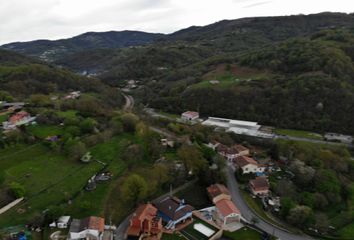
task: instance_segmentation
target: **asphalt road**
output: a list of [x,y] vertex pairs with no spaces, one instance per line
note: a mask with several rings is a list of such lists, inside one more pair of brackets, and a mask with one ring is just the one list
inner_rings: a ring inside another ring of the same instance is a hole
[[354,146],[352,144],[348,144],[337,142],[332,142],[323,140],[319,140],[307,138],[296,137],[285,135],[277,135],[276,134],[275,139],[282,139],[296,141],[308,142],[321,144],[325,144],[337,146],[347,146],[351,148]]
[[282,240],[307,240],[314,239],[306,235],[300,235],[288,232],[288,231],[277,226],[274,226],[258,217],[247,204],[243,198],[240,191],[239,186],[234,175],[234,170],[229,166],[226,170],[227,181],[227,185],[232,197],[232,199],[235,204],[239,209],[242,215],[247,221],[251,222],[251,218],[255,218],[259,219],[259,223],[254,224],[259,228],[268,233],[274,235]]

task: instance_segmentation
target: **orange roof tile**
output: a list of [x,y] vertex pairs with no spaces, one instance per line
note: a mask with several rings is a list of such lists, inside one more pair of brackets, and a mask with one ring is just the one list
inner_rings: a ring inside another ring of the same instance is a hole
[[215,204],[217,208],[224,217],[228,216],[229,215],[234,213],[236,214],[240,214],[240,211],[231,200],[226,199],[222,199]]
[[211,197],[214,198],[222,194],[225,194],[230,195],[229,191],[224,185],[220,184],[216,184],[209,186],[207,189],[208,192]]

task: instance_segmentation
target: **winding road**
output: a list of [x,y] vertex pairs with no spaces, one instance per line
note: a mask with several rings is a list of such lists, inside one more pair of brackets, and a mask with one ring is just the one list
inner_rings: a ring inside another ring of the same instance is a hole
[[282,240],[309,240],[314,239],[309,236],[297,234],[289,232],[287,230],[271,224],[265,221],[261,218],[257,216],[253,210],[249,207],[243,198],[241,193],[237,182],[232,167],[228,166],[226,169],[227,185],[232,197],[232,200],[239,209],[242,215],[247,221],[251,222],[252,218],[257,218],[259,221],[255,225],[259,228],[268,233],[277,237]]
[[126,111],[131,111],[133,109],[134,105],[135,101],[134,103],[134,99],[131,95],[127,95],[123,93],[122,94],[126,101],[125,105],[123,106],[123,110]]

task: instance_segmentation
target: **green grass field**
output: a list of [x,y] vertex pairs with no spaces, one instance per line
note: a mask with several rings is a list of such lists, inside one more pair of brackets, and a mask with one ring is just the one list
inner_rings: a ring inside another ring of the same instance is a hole
[[7,120],[9,116],[9,114],[3,114],[5,115],[0,115],[0,124],[5,121],[7,121]]
[[[0,163],[1,169],[4,169],[5,175],[5,183],[17,182],[24,186],[26,191],[25,195],[27,200],[4,214],[0,219],[0,226],[8,226],[26,222],[34,216],[39,214],[47,208],[51,206],[65,202],[70,199],[79,191],[84,187],[88,178],[98,171],[103,166],[94,162],[85,166],[79,162],[70,160],[63,156],[50,151],[48,148],[40,144],[30,146],[22,145],[12,148],[5,149],[0,151],[1,158]],[[21,209],[21,214],[16,210]]]
[[310,132],[306,131],[297,130],[287,129],[277,129],[276,128],[275,133],[281,135],[285,135],[294,137],[305,138],[311,139],[322,140],[324,139],[323,136],[317,133]]
[[[124,146],[127,142],[138,142],[139,140],[135,136],[128,134],[123,134],[123,135],[115,137],[108,141],[104,143],[99,144],[91,148],[90,151],[92,154],[93,158],[103,162],[109,164],[106,170],[109,170],[113,175],[113,179],[106,183],[98,184],[96,189],[91,192],[81,192],[79,196],[75,199],[70,207],[69,206],[68,212],[77,217],[83,217],[87,216],[92,215],[104,216],[105,212],[106,202],[109,201],[110,193],[116,185],[119,178],[126,169],[126,165],[120,156]],[[89,208],[86,209],[82,209],[82,203],[84,202],[89,203]],[[117,205],[116,207],[120,207],[116,200]],[[115,208],[110,209],[114,212]]]
[[28,126],[27,129],[29,132],[30,133],[36,137],[43,139],[49,136],[58,135],[62,135],[64,131],[63,127],[59,126],[41,125],[30,125],[32,126]]
[[[226,70],[224,66],[219,66],[214,70],[210,72],[203,76],[204,80],[196,84],[192,85],[192,88],[208,88],[212,87],[219,88],[227,88],[231,87],[236,86],[243,82],[256,81],[271,77],[271,73],[245,67],[243,67],[236,65],[232,65],[230,70]],[[220,82],[216,84],[210,83],[210,80],[217,80]]]
[[[64,207],[65,211],[76,217],[84,217],[90,215],[103,215],[108,194],[116,184],[117,181],[126,168],[126,166],[120,157],[123,148],[127,142],[141,142],[137,137],[128,134],[123,134],[108,141],[97,145],[90,149],[94,158],[103,162],[111,164],[106,168],[114,175],[111,181],[97,185],[97,190],[90,192],[82,191],[88,179],[104,167],[103,165],[95,161],[88,164],[83,164],[78,161],[69,160],[67,157],[53,152],[48,148],[42,144],[30,145],[19,145],[0,150],[0,168],[5,170],[5,183],[17,182],[25,187],[27,200],[1,216],[0,221],[0,228],[27,222],[35,216],[41,215],[42,211],[56,205]],[[67,205],[68,199],[72,200],[71,204]],[[89,202],[88,207],[81,204]],[[17,209],[22,209],[24,212],[19,213]]]
[[171,234],[167,234],[165,233],[163,234],[161,239],[164,240],[185,240],[185,238],[184,237],[177,234],[178,233]]
[[230,232],[224,231],[223,236],[231,240],[257,240],[261,239],[261,233],[255,230],[250,228],[245,227],[235,232]]

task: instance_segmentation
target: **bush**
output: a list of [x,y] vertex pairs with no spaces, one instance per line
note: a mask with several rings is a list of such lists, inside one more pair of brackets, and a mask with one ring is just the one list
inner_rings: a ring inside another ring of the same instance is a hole
[[9,187],[9,189],[10,193],[13,197],[18,198],[24,197],[25,193],[25,188],[21,184],[16,182],[12,182]]

